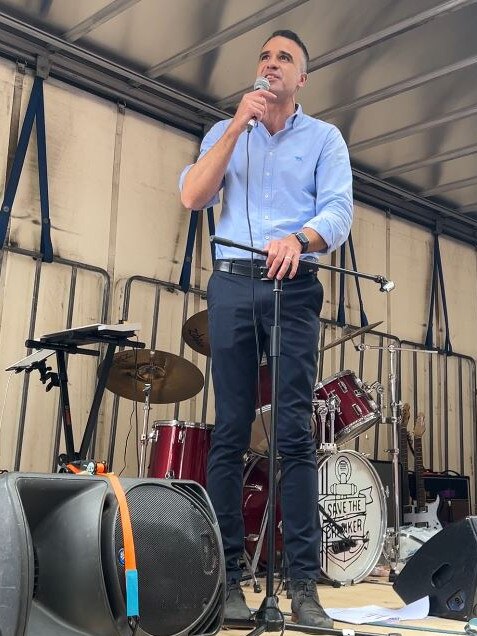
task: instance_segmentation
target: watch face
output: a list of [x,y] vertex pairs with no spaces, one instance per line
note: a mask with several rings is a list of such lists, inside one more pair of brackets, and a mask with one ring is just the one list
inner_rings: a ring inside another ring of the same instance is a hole
[[308,247],[309,243],[309,241],[305,233],[303,232],[298,232],[294,234],[302,246],[302,252],[305,252]]

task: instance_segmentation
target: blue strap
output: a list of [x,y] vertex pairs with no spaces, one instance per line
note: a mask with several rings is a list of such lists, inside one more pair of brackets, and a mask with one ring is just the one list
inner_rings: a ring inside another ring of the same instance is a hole
[[179,281],[179,285],[184,293],[189,292],[190,283],[192,259],[193,250],[197,228],[198,220],[198,211],[190,211],[190,219],[184,260]]
[[438,234],[436,231],[434,243],[434,258],[430,301],[429,312],[429,316],[425,344],[426,348],[434,348],[433,327],[434,303],[440,287],[441,296],[445,325],[445,333],[444,354],[452,355],[453,351],[450,339],[449,323],[444,281]]
[[50,263],[53,259],[53,254],[50,236],[50,229],[48,195],[47,178],[46,149],[43,91],[43,78],[37,76],[34,81],[23,123],[9,178],[5,188],[4,198],[0,210],[0,249],[4,247],[11,212],[24,162],[34,120],[36,115],[37,125],[37,139],[40,193],[42,221],[41,236],[41,245],[40,249],[43,259]]
[[[190,214],[190,219],[184,260],[179,281],[179,286],[184,293],[189,292],[191,274],[192,258],[197,229],[199,215],[199,211],[193,210]],[[209,233],[212,237],[215,233],[215,226],[213,208],[210,206],[207,210]],[[215,245],[211,244],[211,248],[212,262],[215,263]]]
[[53,250],[51,241],[50,230],[49,203],[47,168],[46,139],[44,104],[43,80],[41,80],[38,99],[36,115],[37,146],[38,150],[39,190],[40,192],[41,224],[40,251],[43,257],[44,262],[53,262]]
[[[209,207],[207,210],[208,221],[209,233],[209,237],[215,235],[215,227],[214,212],[213,207]],[[211,243],[211,254],[212,262],[214,265],[216,258],[216,245]]]
[[[337,325],[342,327],[346,324],[345,307],[345,284],[344,275],[340,272],[339,285],[339,302],[336,323],[337,321]],[[344,268],[345,264],[345,254],[346,244],[342,243],[340,250],[340,267]]]
[[[340,272],[340,283],[339,302],[336,322],[340,326],[344,326],[346,323],[345,310],[345,274]],[[369,324],[364,308],[358,277],[354,277],[356,285],[357,292],[360,310],[360,315],[361,327],[366,326]],[[357,265],[352,236],[350,232],[348,240],[353,271],[357,272]],[[340,251],[340,267],[345,268],[345,254],[346,244],[342,244]]]
[[[357,293],[359,302],[360,310],[360,315],[361,327],[367,326],[369,323],[366,314],[364,310],[364,306],[361,294],[360,283],[358,277],[354,277],[356,285]],[[349,245],[352,264],[353,271],[357,272],[357,264],[355,254],[353,241],[351,232],[348,241]]]

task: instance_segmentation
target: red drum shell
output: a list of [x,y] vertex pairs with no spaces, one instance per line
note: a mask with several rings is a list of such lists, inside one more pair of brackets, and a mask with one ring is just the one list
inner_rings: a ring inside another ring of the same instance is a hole
[[347,442],[353,439],[381,420],[381,414],[371,395],[365,388],[360,379],[356,377],[355,373],[349,370],[344,370],[318,383],[315,387],[315,399],[326,400],[333,395],[339,398],[339,404],[335,413],[334,432],[334,442],[339,445]]
[[154,436],[151,451],[148,476],[158,478],[190,479],[206,487],[207,458],[210,447],[213,426],[209,424],[187,422],[175,420],[163,420],[154,422]]

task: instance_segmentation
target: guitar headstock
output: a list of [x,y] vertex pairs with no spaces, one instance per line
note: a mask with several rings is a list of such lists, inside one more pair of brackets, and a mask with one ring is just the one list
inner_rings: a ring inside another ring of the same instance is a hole
[[425,422],[425,417],[424,413],[420,412],[417,416],[414,425],[414,437],[417,438],[421,438],[424,434],[426,429]]
[[407,429],[408,424],[410,417],[410,405],[407,403],[405,403],[402,408],[401,415],[401,419],[400,424],[402,429]]

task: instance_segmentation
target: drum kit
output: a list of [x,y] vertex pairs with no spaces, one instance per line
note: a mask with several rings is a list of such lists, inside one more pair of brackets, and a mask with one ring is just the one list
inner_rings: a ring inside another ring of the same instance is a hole
[[[337,585],[346,585],[364,580],[376,565],[383,550],[386,533],[386,500],[382,484],[370,461],[361,453],[338,449],[382,420],[380,403],[383,390],[381,384],[366,385],[350,370],[344,370],[318,382],[314,389],[311,428],[317,447],[319,506],[322,531],[321,554],[322,572],[325,579]],[[139,477],[146,475],[146,447],[151,444],[147,476],[158,478],[190,479],[205,486],[207,457],[213,428],[210,424],[173,420],[156,420],[149,433],[149,416],[150,404],[174,403],[191,398],[201,390],[204,384],[203,374],[195,365],[181,357],[163,351],[135,350],[116,353],[106,387],[122,397],[144,403],[144,419],[140,445]],[[243,489],[243,511],[245,530],[245,562],[254,581],[258,569],[266,566],[266,551],[268,488],[268,442],[270,422],[271,382],[267,364],[262,364],[259,369],[259,387],[255,420],[252,426],[250,449],[245,458]],[[210,356],[207,311],[201,311],[188,319],[182,329],[182,337],[192,349],[206,356]],[[323,351],[376,328],[381,323],[375,323],[351,332],[323,347]],[[282,554],[281,513],[278,502],[274,532],[277,554]],[[374,389],[377,394],[377,402],[371,396]],[[278,466],[277,484],[279,489],[280,475]]]

